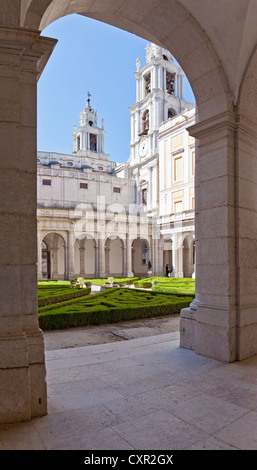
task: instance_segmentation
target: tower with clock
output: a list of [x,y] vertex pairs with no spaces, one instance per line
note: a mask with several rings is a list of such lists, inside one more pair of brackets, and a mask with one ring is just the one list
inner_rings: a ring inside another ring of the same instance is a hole
[[161,123],[173,117],[192,105],[184,100],[184,82],[185,76],[183,71],[175,62],[171,53],[153,43],[147,45],[146,50],[146,64],[141,68],[139,58],[136,63],[137,69],[135,73],[136,83],[136,102],[130,107],[131,125],[130,158],[130,166],[131,172],[135,179],[137,188],[136,192],[137,196],[137,203],[142,207],[143,211],[153,215],[157,212],[158,204],[158,141],[159,127]]

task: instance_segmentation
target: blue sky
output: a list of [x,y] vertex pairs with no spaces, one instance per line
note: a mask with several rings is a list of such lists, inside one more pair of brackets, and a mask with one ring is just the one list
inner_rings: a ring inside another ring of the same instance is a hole
[[[103,117],[106,132],[105,143],[105,153],[110,154],[110,160],[124,163],[129,157],[130,129],[130,115],[128,107],[135,103],[136,93],[136,85],[134,75],[136,68],[136,60],[138,56],[142,67],[145,63],[145,49],[147,41],[136,36],[103,23],[78,15],[70,15],[54,22],[43,31],[41,35],[58,39],[58,42],[46,67],[38,82],[38,150],[71,154],[73,150],[73,143],[72,136],[74,123],[79,124],[79,114],[86,105],[88,90],[91,94],[91,104],[93,108],[98,110],[99,126]],[[185,84],[185,98],[192,103],[194,99],[190,86]]]

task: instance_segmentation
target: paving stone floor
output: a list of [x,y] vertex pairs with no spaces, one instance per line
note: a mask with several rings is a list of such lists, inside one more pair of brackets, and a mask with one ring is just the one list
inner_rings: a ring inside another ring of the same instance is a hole
[[197,355],[193,352],[179,347],[179,332],[170,333],[118,342],[46,351],[48,394],[48,415],[28,422],[0,426],[0,450],[177,450],[181,449],[194,450],[257,450],[257,357],[237,363],[225,364],[221,362]]

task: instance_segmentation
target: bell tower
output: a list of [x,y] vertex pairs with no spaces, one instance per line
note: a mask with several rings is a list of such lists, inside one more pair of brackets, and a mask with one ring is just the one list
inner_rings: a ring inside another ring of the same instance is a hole
[[130,163],[132,166],[158,153],[158,139],[159,127],[161,123],[181,112],[185,109],[193,105],[185,101],[184,96],[184,83],[185,75],[181,68],[174,63],[174,59],[171,53],[153,43],[147,45],[146,50],[146,64],[141,69],[139,58],[136,63],[137,69],[135,73],[136,83],[136,102],[130,107],[131,123]]
[[110,157],[104,153],[104,140],[105,136],[104,123],[103,118],[101,124],[102,128],[98,127],[98,115],[97,111],[92,108],[90,100],[90,93],[88,92],[87,104],[84,110],[80,114],[80,122],[78,130],[74,124],[73,143],[73,155],[80,157],[88,157],[97,159],[106,160]]

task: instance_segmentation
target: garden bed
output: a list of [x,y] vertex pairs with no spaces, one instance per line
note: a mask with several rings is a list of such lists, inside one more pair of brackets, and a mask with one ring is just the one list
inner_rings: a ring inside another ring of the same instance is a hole
[[50,330],[68,328],[79,326],[94,325],[143,318],[175,314],[179,313],[181,309],[187,307],[192,301],[194,296],[181,294],[173,295],[136,289],[124,288],[114,288],[107,291],[81,298],[65,301],[55,304],[48,305],[39,308],[39,324],[41,329],[46,330]]
[[152,288],[152,291],[157,292],[164,292],[173,294],[177,294],[194,295],[195,291],[195,280],[191,278],[181,278],[159,277],[154,277],[149,278],[140,280],[134,282],[135,287],[142,288]]
[[80,297],[83,297],[90,294],[91,290],[91,287],[85,288],[71,288],[70,283],[67,285],[61,285],[53,286],[49,285],[49,286],[45,285],[38,288],[38,307],[42,307],[47,305],[65,301]]

